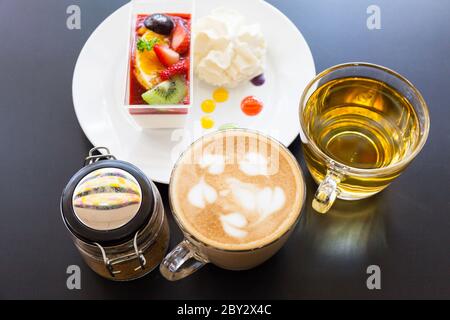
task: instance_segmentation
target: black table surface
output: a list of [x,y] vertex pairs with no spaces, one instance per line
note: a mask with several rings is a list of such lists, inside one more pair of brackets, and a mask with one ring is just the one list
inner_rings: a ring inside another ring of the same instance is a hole
[[[63,187],[80,166],[91,145],[81,130],[74,112],[71,88],[73,71],[80,49],[98,24],[127,1],[123,0],[0,0],[0,144],[1,148],[0,185],[1,208],[0,235],[0,298],[26,298],[99,299],[110,298],[193,299],[272,298],[276,299],[333,298],[450,298],[450,198],[449,193],[450,170],[450,108],[448,96],[450,89],[450,0],[419,0],[374,1],[381,9],[381,30],[369,30],[366,25],[368,6],[374,3],[370,0],[315,1],[269,0],[298,26],[311,48],[318,72],[342,62],[365,61],[380,64],[396,70],[411,80],[423,94],[431,113],[431,132],[427,145],[406,172],[385,191],[371,199],[351,203],[339,201],[328,215],[322,216],[313,212],[310,204],[315,184],[307,173],[308,198],[301,222],[284,248],[268,262],[250,271],[240,272],[225,271],[210,265],[185,280],[174,283],[168,282],[156,271],[137,281],[126,283],[115,283],[100,278],[84,264],[60,218],[59,199]],[[81,7],[81,30],[67,30],[66,25],[66,9],[71,3]],[[66,286],[66,267],[78,264],[81,268],[81,290],[68,290]],[[366,283],[368,265],[378,265],[381,269],[381,290],[368,290]],[[164,199],[171,226],[171,248],[181,240],[181,234],[174,222],[167,206],[167,186],[158,184]],[[304,168],[300,142],[298,138],[290,148]]]

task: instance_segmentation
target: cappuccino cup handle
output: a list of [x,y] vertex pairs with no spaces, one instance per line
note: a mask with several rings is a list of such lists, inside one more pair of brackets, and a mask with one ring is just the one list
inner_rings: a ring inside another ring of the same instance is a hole
[[338,186],[341,181],[341,176],[333,171],[328,171],[326,176],[319,186],[317,190],[314,198],[312,204],[313,209],[320,213],[324,214],[327,213],[332,206],[336,199],[339,192]]
[[160,272],[167,280],[171,281],[175,281],[180,280],[190,275],[198,270],[205,265],[208,261],[207,259],[202,257],[197,251],[195,247],[186,239],[179,244],[165,257],[160,265]]

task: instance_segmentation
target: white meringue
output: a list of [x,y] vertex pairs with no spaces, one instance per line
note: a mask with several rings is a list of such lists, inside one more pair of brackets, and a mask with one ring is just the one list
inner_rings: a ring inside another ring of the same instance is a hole
[[198,20],[194,27],[195,44],[194,46],[195,72],[199,78],[214,86],[223,86],[231,88],[235,87],[244,81],[248,81],[264,72],[265,60],[267,45],[259,24],[246,24],[243,16],[236,11],[223,8],[214,9],[211,14]]

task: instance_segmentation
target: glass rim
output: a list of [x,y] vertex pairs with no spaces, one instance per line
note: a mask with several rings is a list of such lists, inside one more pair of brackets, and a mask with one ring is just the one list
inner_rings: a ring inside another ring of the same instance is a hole
[[[286,146],[284,146],[281,142],[274,138],[257,130],[244,128],[231,128],[227,129],[219,130],[207,134],[194,141],[181,153],[172,170],[169,185],[168,196],[169,194],[169,207],[177,224],[183,233],[184,238],[193,242],[194,246],[197,243],[207,248],[223,252],[238,253],[252,252],[258,250],[271,246],[285,236],[295,228],[303,215],[303,211],[305,207],[307,192],[307,188],[305,178],[302,170],[298,161]],[[301,198],[302,202],[301,206],[300,206],[298,215],[294,222],[281,234],[275,239],[261,246],[249,249],[225,249],[204,242],[197,238],[190,232],[187,229],[180,220],[177,213],[174,208],[171,193],[172,195],[172,181],[174,177],[174,174],[182,158],[198,141],[215,135],[221,133],[230,131],[245,132],[253,133],[264,137],[278,144],[281,149],[285,150],[292,159],[294,164],[298,167],[303,188],[303,194]]]
[[[428,107],[422,95],[416,87],[405,77],[393,70],[383,66],[371,63],[363,62],[349,62],[347,63],[339,64],[326,69],[313,78],[307,85],[304,90],[301,97],[299,107],[300,129],[307,140],[307,142],[312,148],[316,152],[322,157],[336,165],[340,168],[345,168],[345,172],[368,176],[387,173],[403,167],[409,164],[420,152],[423,148],[428,138],[430,127],[430,119]],[[330,157],[321,150],[310,136],[310,134],[305,130],[306,126],[303,117],[303,112],[304,106],[307,102],[306,96],[309,91],[320,79],[334,71],[350,67],[358,67],[358,66],[370,68],[385,72],[397,78],[402,81],[411,88],[414,94],[419,101],[424,114],[425,120],[423,127],[423,133],[419,138],[419,143],[415,146],[414,151],[400,161],[382,168],[366,169],[352,167],[342,163],[337,160]]]

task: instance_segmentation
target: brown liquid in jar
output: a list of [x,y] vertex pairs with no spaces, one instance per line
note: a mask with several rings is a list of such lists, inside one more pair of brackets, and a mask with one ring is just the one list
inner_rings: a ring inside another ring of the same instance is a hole
[[[108,270],[101,256],[93,257],[86,254],[83,249],[77,246],[81,253],[84,260],[92,270],[101,276],[108,279],[118,281],[127,281],[139,278],[154,270],[159,264],[165,255],[168,248],[169,236],[169,228],[167,220],[165,218],[158,236],[156,237],[155,242],[142,250],[147,264],[141,270],[139,262],[134,253],[132,243],[130,249],[134,257],[121,263],[114,265],[114,270],[118,270],[122,271],[113,277]],[[111,255],[109,258],[113,259],[120,255]]]

